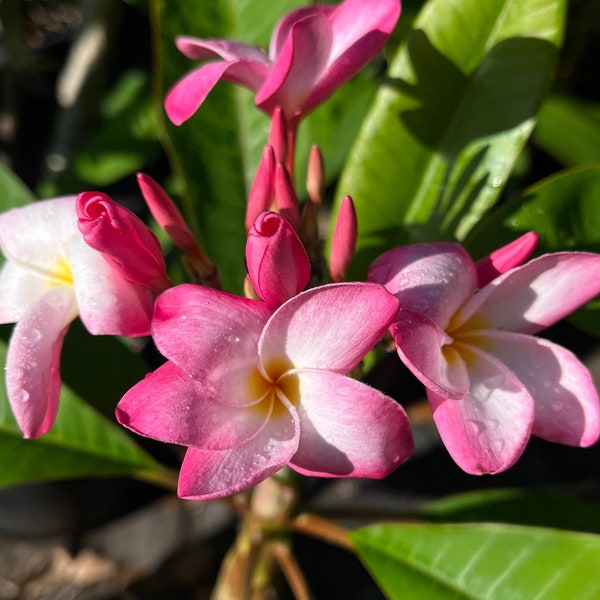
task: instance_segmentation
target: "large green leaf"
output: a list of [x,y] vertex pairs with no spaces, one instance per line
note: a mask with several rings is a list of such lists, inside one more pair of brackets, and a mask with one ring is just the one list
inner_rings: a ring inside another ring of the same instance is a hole
[[379,253],[401,243],[454,237],[461,239],[499,197],[516,159],[533,127],[537,108],[549,85],[564,26],[565,0],[430,0],[423,8],[406,43],[402,45],[391,66],[387,83],[379,93],[355,144],[338,187],[338,202],[345,193],[354,196],[359,219],[359,238],[353,275],[362,275],[369,262]]
[[573,598],[591,600],[600,597],[600,536],[545,529],[492,524],[434,525],[417,525],[401,524],[368,527],[351,533],[359,556],[391,600],[429,600],[484,599],[505,600],[525,599],[562,600]]
[[[502,206],[475,228],[466,241],[466,245],[474,257],[478,258],[514,239],[524,232],[534,230],[540,237],[537,253],[565,250],[586,250],[600,252],[600,246],[600,163],[561,172],[542,181],[526,190],[523,196]],[[589,333],[600,336],[600,300],[595,300],[570,317],[571,321]]]
[[[0,387],[0,455],[2,459],[0,469],[0,487],[32,482],[81,477],[116,476],[134,476],[150,481],[165,482],[170,479],[165,470],[137,445],[126,432],[97,413],[63,385],[61,395],[59,413],[54,425],[50,432],[34,440],[24,440],[11,412],[3,381]],[[6,345],[0,341],[0,364],[4,364],[6,355]]]
[[568,96],[553,95],[547,98],[540,109],[538,123],[533,135],[533,141],[565,166],[575,166],[580,164],[600,161],[600,104],[582,101]]
[[174,46],[174,39],[178,34],[203,38],[225,37],[238,39],[246,43],[267,45],[273,25],[286,11],[301,4],[301,0],[285,0],[274,3],[269,0],[216,0],[212,2],[190,2],[186,0],[152,0],[158,73],[157,99],[173,168],[179,177],[184,211],[192,228],[199,237],[209,255],[218,264],[226,288],[237,291],[241,289],[244,275],[244,252],[245,238],[244,219],[248,179],[252,178],[259,153],[266,140],[269,120],[253,107],[251,93],[230,84],[220,84],[215,87],[195,116],[179,127],[172,126],[163,115],[162,101],[169,86],[199,64],[182,56]]

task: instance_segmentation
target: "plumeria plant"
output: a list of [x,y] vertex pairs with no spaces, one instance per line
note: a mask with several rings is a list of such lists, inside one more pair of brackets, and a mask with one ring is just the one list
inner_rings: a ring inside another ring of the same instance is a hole
[[[449,479],[467,474],[488,482],[526,458],[531,436],[562,446],[589,448],[600,438],[600,398],[586,357],[555,331],[557,322],[591,343],[599,334],[600,244],[596,191],[600,187],[600,167],[592,162],[559,172],[523,190],[530,138],[539,117],[548,153],[559,146],[544,116],[566,25],[566,1],[430,0],[403,8],[398,0],[349,0],[328,4],[219,0],[209,7],[200,1],[150,1],[155,37],[157,105],[152,113],[172,166],[173,178],[128,172],[122,178],[136,180],[137,215],[99,184],[70,189],[58,180],[45,182],[63,196],[37,200],[8,172],[2,177],[8,200],[0,218],[0,320],[13,325],[1,349],[5,356],[5,393],[0,406],[0,446],[4,453],[1,486],[73,477],[126,476],[149,482],[191,502],[224,501],[240,516],[237,536],[214,583],[214,599],[272,598],[283,585],[298,600],[316,597],[293,548],[298,536],[312,536],[356,555],[388,598],[599,598],[600,521],[569,521],[572,501],[553,498],[554,513],[527,509],[540,490],[481,491],[431,503],[400,502],[404,471],[428,450],[420,439],[424,430],[443,453],[436,470]],[[321,512],[314,492],[326,482],[345,478],[364,483],[366,491],[393,479],[385,507],[369,501],[350,524],[333,510]],[[99,400],[79,363],[91,355],[100,370],[107,364],[94,336],[102,336],[119,363],[108,398]],[[69,345],[69,326],[78,318],[85,330]],[[173,451],[169,467],[157,458]],[[339,576],[323,565],[329,579]]]

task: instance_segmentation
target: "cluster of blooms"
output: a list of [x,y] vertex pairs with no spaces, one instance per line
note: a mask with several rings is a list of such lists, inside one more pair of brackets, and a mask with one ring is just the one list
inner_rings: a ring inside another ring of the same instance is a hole
[[[580,252],[550,253],[526,263],[538,240],[531,232],[476,264],[458,243],[419,244],[392,249],[372,262],[367,282],[343,282],[356,243],[357,221],[351,199],[346,196],[338,216],[329,265],[330,282],[305,289],[316,276],[310,265],[318,260],[316,218],[323,178],[318,151],[313,150],[309,166],[308,200],[301,209],[293,185],[294,140],[299,121],[383,48],[401,12],[398,0],[347,0],[336,6],[310,6],[285,15],[274,32],[269,52],[227,40],[178,39],[179,50],[193,59],[221,58],[201,65],[177,83],[166,98],[166,111],[176,124],[191,116],[220,78],[243,84],[256,92],[256,105],[271,117],[271,133],[247,203],[246,298],[196,283],[171,286],[157,239],[137,217],[99,192],[45,201],[0,214],[0,245],[7,260],[0,274],[0,322],[15,322],[5,367],[9,401],[25,437],[33,438],[48,432],[56,416],[60,391],[59,356],[66,329],[77,314],[92,335],[151,336],[166,362],[125,394],[115,410],[119,422],[137,433],[188,448],[180,472],[179,495],[202,500],[223,497],[251,487],[287,465],[302,474],[326,477],[385,477],[412,454],[413,445],[408,417],[397,401],[348,376],[389,329],[401,359],[424,384],[442,440],[459,467],[470,473],[495,473],[509,468],[520,456],[531,434],[563,444],[588,446],[600,435],[600,401],[587,368],[565,348],[533,336],[600,293],[600,255]],[[139,175],[139,187],[155,219],[185,253],[197,281],[207,281],[213,269],[169,197],[150,177]]]

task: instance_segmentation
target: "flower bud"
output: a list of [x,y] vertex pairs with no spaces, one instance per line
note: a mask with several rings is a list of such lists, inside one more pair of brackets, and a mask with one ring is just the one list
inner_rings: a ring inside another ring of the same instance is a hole
[[353,202],[350,196],[345,196],[342,202],[338,215],[332,241],[329,270],[331,278],[333,282],[340,282],[345,279],[347,269],[351,262],[354,255],[357,237],[357,218]]
[[292,225],[282,216],[273,212],[264,212],[258,218],[249,232],[246,247],[246,259],[250,279],[256,293],[270,306],[278,306],[297,294],[305,288],[310,278],[310,264],[307,254]]

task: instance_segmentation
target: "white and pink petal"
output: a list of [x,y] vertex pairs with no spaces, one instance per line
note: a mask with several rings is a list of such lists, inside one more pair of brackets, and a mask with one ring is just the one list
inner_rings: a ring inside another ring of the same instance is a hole
[[8,348],[5,369],[7,395],[17,422],[26,438],[35,438],[49,431],[56,417],[58,407],[61,383],[59,368],[60,356],[63,340],[69,325],[77,315],[75,299],[71,289],[66,287],[56,287],[49,291],[30,307],[14,327]]
[[406,310],[400,310],[396,319],[390,328],[390,332],[396,344],[397,351],[402,361],[425,386],[434,393],[450,398],[461,398],[466,394],[469,388],[469,377],[464,361],[452,346],[452,339],[439,327],[431,320],[421,314]]
[[116,409],[117,420],[123,425],[142,435],[168,443],[211,450],[222,450],[242,446],[258,434],[266,424],[270,414],[268,410],[264,410],[224,405],[213,400],[201,381],[197,381],[190,378],[171,362],[167,362],[133,387],[123,396]]
[[529,439],[534,419],[534,403],[528,391],[512,371],[496,358],[472,346],[465,344],[455,344],[468,366],[470,379],[470,390],[463,398],[453,399],[442,396],[428,390],[427,394],[433,409],[433,417],[443,442],[453,459],[461,469],[471,474],[492,474],[504,471],[514,464],[521,455]]
[[550,441],[573,446],[588,446],[596,442],[600,433],[600,403],[594,382],[589,371],[572,352],[547,340],[528,335],[497,331],[484,331],[472,334],[468,339],[499,359],[515,374],[528,390],[534,401],[534,418],[532,434]]
[[409,421],[402,407],[394,400],[375,389],[348,377],[334,373],[317,370],[295,370],[287,373],[280,381],[283,389],[287,389],[298,412],[300,423],[300,440],[297,452],[289,463],[292,468],[306,475],[325,477],[349,477],[382,478],[389,474],[412,454],[414,448]]
[[462,308],[453,321],[455,327],[483,329],[498,329],[533,334],[553,324],[569,314],[590,300],[600,292],[600,255],[586,252],[563,252],[544,255],[509,271],[500,276],[483,288]]
[[285,360],[297,368],[316,368],[346,374],[359,363],[387,329],[398,309],[398,301],[380,285],[365,283],[339,283],[313,288],[294,297],[280,307],[266,324],[259,343],[259,355],[262,366],[273,361]]
[[289,414],[286,410],[285,418],[272,418],[259,434],[244,445],[229,450],[211,451],[194,448],[188,449],[181,467],[178,486],[178,495],[183,498],[198,500],[208,500],[226,497],[253,487],[288,464],[298,447],[299,435],[298,420],[293,409]]
[[459,244],[441,242],[439,243],[417,244],[399,247],[386,252],[374,260],[369,269],[368,280],[382,284],[400,300],[400,308],[423,314],[444,329],[454,314],[460,307],[476,290],[477,275],[474,264],[467,252]]

